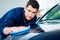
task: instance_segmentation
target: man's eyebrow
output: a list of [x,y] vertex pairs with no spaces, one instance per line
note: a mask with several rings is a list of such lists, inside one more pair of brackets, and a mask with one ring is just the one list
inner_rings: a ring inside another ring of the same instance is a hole
[[36,13],[38,12],[34,12],[32,13]]

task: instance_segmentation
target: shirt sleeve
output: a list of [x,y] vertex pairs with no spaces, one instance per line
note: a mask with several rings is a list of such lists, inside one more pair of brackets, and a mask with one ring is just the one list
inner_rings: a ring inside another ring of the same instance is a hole
[[15,11],[12,9],[8,11],[5,15],[1,17],[0,22],[0,34],[4,34],[3,31],[5,27],[9,27],[14,25],[13,21],[15,17],[14,16]]

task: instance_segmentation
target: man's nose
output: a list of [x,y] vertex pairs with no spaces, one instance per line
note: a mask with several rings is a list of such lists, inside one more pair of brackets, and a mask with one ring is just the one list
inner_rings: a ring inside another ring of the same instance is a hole
[[31,13],[30,11],[29,16],[32,16],[32,12]]

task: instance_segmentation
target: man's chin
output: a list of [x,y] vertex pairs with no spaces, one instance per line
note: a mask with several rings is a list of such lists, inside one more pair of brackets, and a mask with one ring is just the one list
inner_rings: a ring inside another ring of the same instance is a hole
[[28,18],[27,20],[29,21],[32,20]]

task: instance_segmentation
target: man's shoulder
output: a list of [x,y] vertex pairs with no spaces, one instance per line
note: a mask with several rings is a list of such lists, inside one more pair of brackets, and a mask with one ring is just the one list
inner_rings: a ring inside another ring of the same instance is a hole
[[22,7],[16,7],[11,9],[7,12],[9,15],[9,12],[12,16],[12,14],[16,15],[14,14],[18,15],[16,14],[22,14],[20,13],[24,11],[24,8]]
[[20,14],[24,13],[24,8],[22,7],[15,7],[14,9],[13,7],[14,13],[15,11],[14,15],[17,16],[23,16]]
[[16,8],[23,9],[25,7],[14,7]]
[[14,7],[16,8],[12,8],[5,13],[8,13],[11,12],[9,13],[14,12],[20,12],[21,10],[24,11],[24,8],[22,7]]
[[16,11],[19,10],[24,10],[24,8],[22,7],[14,7],[16,8],[13,8],[11,9]]
[[[6,15],[5,13],[3,17],[11,17],[9,18],[13,17],[12,18],[17,16],[22,13],[21,12],[20,10],[24,11],[24,8],[22,7],[16,7],[14,8],[13,8],[6,12]],[[13,15],[13,16],[12,17],[12,15]]]

